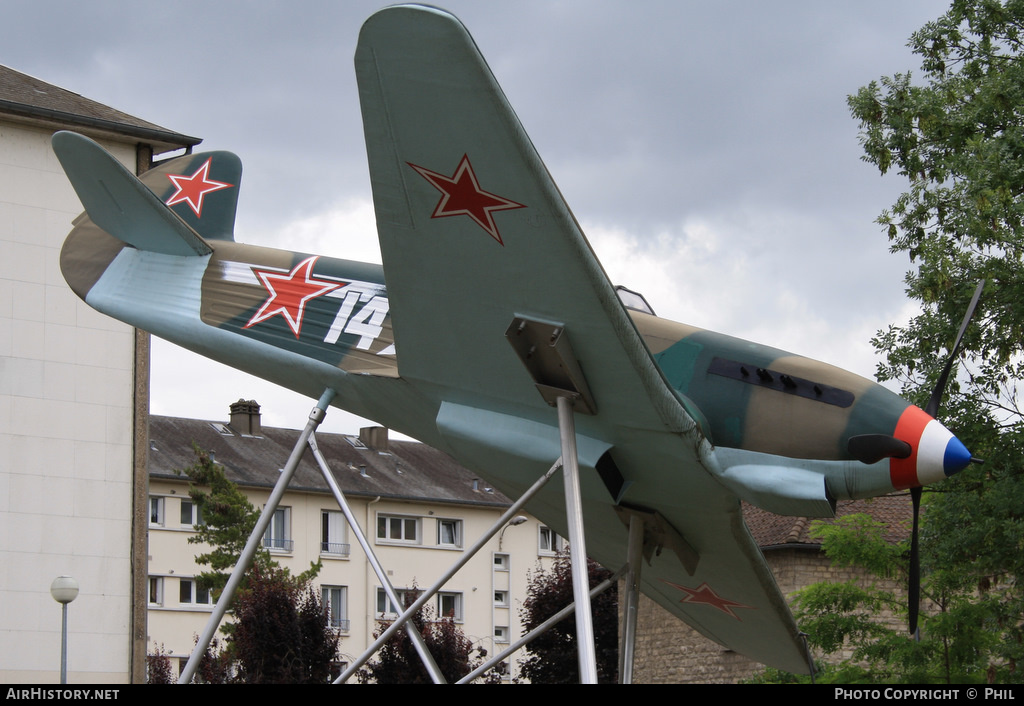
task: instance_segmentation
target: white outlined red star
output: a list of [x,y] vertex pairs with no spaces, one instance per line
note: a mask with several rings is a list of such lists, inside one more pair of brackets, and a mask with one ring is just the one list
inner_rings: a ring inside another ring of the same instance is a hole
[[754,609],[753,607],[721,597],[705,582],[695,589],[667,581],[662,578],[662,582],[682,591],[686,594],[680,601],[681,603],[694,604],[703,604],[708,605],[729,615],[741,622],[743,620],[734,612],[733,608],[741,608]]
[[168,207],[180,203],[187,203],[198,217],[201,217],[204,198],[206,194],[235,186],[231,184],[209,179],[209,174],[212,158],[208,158],[191,176],[167,174],[168,179],[175,185],[177,190],[165,203]]
[[527,207],[522,204],[481,189],[468,156],[464,154],[452,177],[450,177],[408,162],[406,163],[443,194],[430,218],[436,218],[461,215],[468,216],[500,244],[504,244],[493,217],[493,212]]
[[243,328],[247,328],[278,315],[284,317],[295,336],[299,339],[306,304],[312,299],[344,286],[344,284],[316,278],[311,272],[318,256],[311,256],[298,264],[289,273],[255,267],[250,268],[271,295]]

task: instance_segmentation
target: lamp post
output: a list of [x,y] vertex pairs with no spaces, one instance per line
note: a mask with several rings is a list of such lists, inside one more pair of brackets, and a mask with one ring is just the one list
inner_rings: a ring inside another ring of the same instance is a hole
[[67,684],[67,605],[75,599],[79,592],[79,584],[73,577],[61,575],[51,583],[50,592],[54,600],[62,604],[62,631],[61,654],[60,684]]
[[521,525],[527,521],[527,517],[520,515],[515,517],[510,521],[506,525],[502,530],[499,536],[499,551],[501,551],[504,532],[508,527]]

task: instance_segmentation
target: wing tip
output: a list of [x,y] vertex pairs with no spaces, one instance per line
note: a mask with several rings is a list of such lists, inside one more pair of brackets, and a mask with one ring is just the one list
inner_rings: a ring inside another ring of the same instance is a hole
[[389,6],[376,11],[365,20],[360,31],[360,44],[364,44],[375,32],[391,33],[397,30],[404,33],[427,34],[435,35],[443,28],[453,29],[467,36],[469,32],[459,18],[444,9],[429,5],[409,3]]

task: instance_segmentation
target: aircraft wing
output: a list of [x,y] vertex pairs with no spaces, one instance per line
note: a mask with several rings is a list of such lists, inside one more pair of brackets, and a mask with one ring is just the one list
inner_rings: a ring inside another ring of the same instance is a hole
[[[356,55],[356,68],[399,375],[437,406],[437,438],[423,439],[441,446],[508,492],[524,490],[559,454],[557,418],[506,335],[515,320],[536,322],[566,336],[589,391],[590,409],[576,415],[589,553],[613,568],[624,562],[626,530],[615,506],[637,508],[665,526],[661,551],[644,570],[644,591],[671,612],[720,643],[760,661],[792,671],[806,671],[805,659],[789,609],[743,522],[738,499],[713,478],[714,453],[700,430],[698,410],[671,390],[637,332],[575,220],[466,29],[455,17],[434,8],[399,6],[377,12],[363,26]],[[561,490],[552,482],[530,508],[557,530],[565,527]]]

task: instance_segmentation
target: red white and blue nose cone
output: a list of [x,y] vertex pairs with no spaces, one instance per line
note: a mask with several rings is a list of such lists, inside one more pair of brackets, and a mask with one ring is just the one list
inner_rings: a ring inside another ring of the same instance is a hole
[[940,423],[916,406],[909,406],[898,421],[894,436],[910,444],[912,452],[909,457],[902,459],[890,458],[890,473],[894,489],[904,489],[929,484],[953,475],[966,467],[971,459],[971,454],[962,442]]

